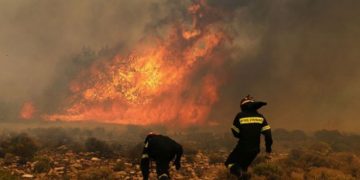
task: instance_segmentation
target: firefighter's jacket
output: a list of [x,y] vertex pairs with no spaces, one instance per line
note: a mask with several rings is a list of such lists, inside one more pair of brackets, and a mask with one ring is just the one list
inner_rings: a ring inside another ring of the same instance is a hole
[[141,170],[145,178],[149,173],[149,164],[150,160],[155,160],[153,161],[164,163],[168,163],[174,159],[175,157],[174,163],[176,167],[180,167],[180,163],[181,157],[183,153],[183,149],[182,146],[170,138],[166,136],[161,135],[157,135],[151,134],[146,137],[141,161]]
[[266,152],[271,152],[272,140],[271,130],[269,125],[263,115],[256,111],[267,103],[261,102],[250,102],[240,106],[242,111],[238,113],[233,121],[232,132],[235,137],[239,139],[238,144],[239,148],[245,152],[254,151],[260,152],[260,136],[262,133],[265,137]]

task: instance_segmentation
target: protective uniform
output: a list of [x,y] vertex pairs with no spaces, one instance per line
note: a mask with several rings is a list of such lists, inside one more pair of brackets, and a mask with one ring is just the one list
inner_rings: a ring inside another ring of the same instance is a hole
[[169,179],[169,164],[175,157],[174,163],[177,170],[180,169],[180,162],[183,151],[182,146],[170,138],[166,136],[154,134],[149,134],[146,138],[142,155],[141,164],[141,169],[143,176],[143,180],[147,180],[149,175],[149,168],[150,160],[154,160],[156,163],[156,168],[158,179],[162,180]]
[[265,118],[262,114],[258,113],[257,110],[266,104],[265,102],[255,101],[248,95],[246,98],[242,99],[240,105],[241,111],[236,116],[233,122],[233,125],[231,129],[234,136],[239,139],[236,147],[231,153],[225,163],[225,165],[229,168],[231,173],[239,177],[239,179],[247,179],[247,171],[248,167],[255,158],[260,151],[260,135],[262,134],[265,136],[266,152],[271,153],[272,138],[271,134],[271,130]]

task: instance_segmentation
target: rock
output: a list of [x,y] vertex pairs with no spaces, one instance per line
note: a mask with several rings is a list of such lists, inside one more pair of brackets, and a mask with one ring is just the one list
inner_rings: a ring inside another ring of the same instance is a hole
[[127,173],[124,171],[119,171],[118,174],[125,176]]
[[55,167],[54,170],[57,171],[64,170],[66,168],[62,167]]
[[75,168],[80,169],[82,168],[82,165],[80,163],[77,163],[70,165]]
[[21,176],[24,178],[34,178],[34,176],[30,174],[25,174]]
[[54,171],[59,174],[63,174],[65,169],[64,167],[56,167],[55,166]]
[[102,160],[96,157],[92,157],[91,160],[92,161],[100,161]]

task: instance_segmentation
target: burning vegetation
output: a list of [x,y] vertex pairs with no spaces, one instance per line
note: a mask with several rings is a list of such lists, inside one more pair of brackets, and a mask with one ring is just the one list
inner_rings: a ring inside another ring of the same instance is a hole
[[[45,120],[79,121],[94,120],[94,121],[124,124],[143,124],[170,123],[182,125],[199,124],[204,123],[214,104],[218,99],[218,89],[222,82],[221,75],[215,73],[217,67],[221,66],[223,60],[216,55],[216,49],[220,48],[225,39],[225,35],[221,28],[211,16],[220,14],[201,1],[190,6],[187,10],[187,18],[191,19],[190,23],[183,19],[173,22],[168,31],[163,37],[151,36],[145,38],[128,54],[117,53],[111,59],[100,58],[92,63],[88,69],[84,69],[75,76],[68,85],[69,95],[60,103],[57,113],[42,115]],[[26,119],[29,115],[29,107],[25,113],[22,117]]]

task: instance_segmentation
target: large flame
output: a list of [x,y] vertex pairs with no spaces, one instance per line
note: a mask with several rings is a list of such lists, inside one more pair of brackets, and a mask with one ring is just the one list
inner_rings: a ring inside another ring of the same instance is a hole
[[204,71],[200,73],[201,68],[216,61],[213,57],[214,49],[223,41],[223,33],[214,25],[206,24],[198,25],[197,21],[203,15],[199,13],[200,5],[196,4],[187,9],[193,17],[193,23],[189,26],[182,25],[173,27],[171,32],[166,38],[158,39],[151,45],[140,45],[128,56],[117,55],[111,60],[98,61],[92,65],[88,71],[82,73],[70,83],[69,88],[73,94],[66,100],[63,108],[60,113],[43,116],[49,120],[78,121],[90,120],[126,124],[147,124],[176,122],[176,124],[187,124],[202,123],[207,117],[213,104],[217,101],[219,81],[214,73]]

